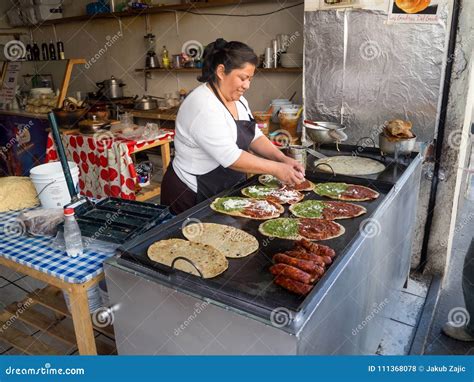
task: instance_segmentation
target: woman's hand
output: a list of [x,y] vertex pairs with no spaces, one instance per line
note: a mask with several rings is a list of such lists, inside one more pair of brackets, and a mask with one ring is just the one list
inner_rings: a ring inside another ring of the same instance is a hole
[[272,175],[278,178],[282,183],[291,185],[298,184],[304,181],[304,173],[299,170],[303,167],[299,163],[295,161],[299,166],[294,164],[282,163],[275,162],[274,170]]
[[296,170],[302,173],[304,177],[305,173],[305,168],[301,163],[290,157],[286,156],[285,155],[282,161],[282,162],[287,164],[291,166]]

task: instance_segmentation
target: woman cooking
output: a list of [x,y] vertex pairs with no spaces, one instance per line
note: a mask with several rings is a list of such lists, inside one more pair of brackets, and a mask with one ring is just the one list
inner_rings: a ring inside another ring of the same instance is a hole
[[172,213],[178,214],[246,179],[246,173],[259,174],[272,174],[286,184],[298,184],[304,180],[304,168],[300,163],[286,156],[271,143],[259,130],[251,114],[246,99],[242,96],[249,88],[254,75],[258,59],[253,50],[245,44],[237,41],[226,42],[222,39],[218,39],[205,48],[202,75],[198,80],[203,83],[191,92],[181,105],[177,116],[174,142],[175,148],[174,160],[163,178],[161,200],[162,204],[169,206]]

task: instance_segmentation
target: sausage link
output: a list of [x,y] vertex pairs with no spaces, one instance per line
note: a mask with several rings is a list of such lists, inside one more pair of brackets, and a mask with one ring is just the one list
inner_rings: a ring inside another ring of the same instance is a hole
[[321,257],[316,255],[312,253],[301,250],[294,250],[285,252],[283,254],[293,257],[304,260],[312,261],[319,265],[324,267],[327,263]]
[[312,287],[311,285],[305,284],[288,278],[281,276],[279,276],[274,279],[274,283],[294,293],[301,295],[305,295],[309,293],[311,291]]
[[297,268],[286,264],[280,263],[274,265],[270,268],[270,272],[275,276],[281,276],[306,284],[310,284],[314,281],[315,277]]
[[319,266],[315,263],[311,261],[298,259],[284,254],[279,253],[281,254],[278,254],[274,255],[273,260],[276,263],[282,263],[290,265],[300,269],[306,272],[311,273],[315,272],[318,268]]
[[296,242],[295,243],[295,247],[304,249],[319,256],[328,256],[332,258],[336,257],[335,256],[335,251],[331,248],[327,246],[315,243],[312,242],[306,239],[302,239]]

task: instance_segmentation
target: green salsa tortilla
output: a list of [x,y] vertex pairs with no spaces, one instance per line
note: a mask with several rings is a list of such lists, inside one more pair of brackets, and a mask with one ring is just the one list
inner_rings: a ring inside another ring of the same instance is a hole
[[248,199],[243,197],[223,197],[214,201],[213,204],[216,209],[220,211],[230,212],[231,211],[240,211],[247,207],[250,203]]
[[322,196],[339,196],[345,192],[349,186],[345,183],[334,183],[330,182],[328,183],[321,183],[317,184],[314,188],[315,193]]
[[277,219],[273,219],[262,224],[262,228],[264,232],[268,234],[269,236],[273,236],[283,238],[290,238],[298,236],[298,220],[289,218],[281,218]]
[[292,213],[299,217],[314,218],[321,218],[325,206],[323,202],[315,200],[309,200],[296,204],[290,207]]

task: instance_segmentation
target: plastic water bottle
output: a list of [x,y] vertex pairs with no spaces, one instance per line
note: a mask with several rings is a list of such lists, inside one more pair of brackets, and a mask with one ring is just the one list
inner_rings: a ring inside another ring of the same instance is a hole
[[64,236],[67,255],[74,258],[82,255],[83,251],[82,235],[78,224],[75,218],[73,208],[64,208],[64,215],[65,219],[64,224]]

